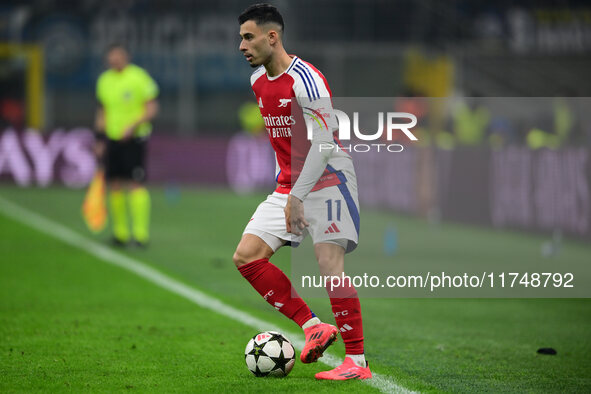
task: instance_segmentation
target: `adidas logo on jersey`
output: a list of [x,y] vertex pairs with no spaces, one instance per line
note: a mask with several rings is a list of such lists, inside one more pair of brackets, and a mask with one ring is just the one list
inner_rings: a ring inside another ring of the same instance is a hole
[[279,302],[276,302],[275,301],[274,306],[276,310],[280,310],[281,307],[285,305],[284,304]]
[[340,229],[337,227],[335,223],[332,223],[325,232],[325,234],[334,233],[340,233]]
[[264,108],[262,100],[262,97],[260,97],[258,103],[259,108]]
[[350,325],[346,324],[344,324],[341,328],[340,326],[340,331],[343,332],[352,331],[353,329]]

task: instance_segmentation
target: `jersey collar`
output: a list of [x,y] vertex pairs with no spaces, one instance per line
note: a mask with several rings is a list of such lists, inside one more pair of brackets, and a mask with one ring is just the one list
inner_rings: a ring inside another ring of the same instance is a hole
[[285,74],[290,71],[294,64],[297,59],[298,59],[297,56],[293,55],[288,55],[292,57],[292,60],[288,68],[283,72],[274,77],[270,77],[267,72],[266,75],[266,76],[269,81],[273,81],[276,80]]

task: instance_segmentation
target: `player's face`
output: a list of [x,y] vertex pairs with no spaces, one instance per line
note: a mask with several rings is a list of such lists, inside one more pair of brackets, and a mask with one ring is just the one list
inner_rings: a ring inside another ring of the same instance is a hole
[[122,48],[113,48],[108,52],[107,57],[107,62],[110,68],[120,71],[127,65],[129,60],[127,52]]
[[239,48],[249,63],[253,68],[267,63],[272,53],[272,47],[269,41],[268,32],[265,31],[253,21],[250,20],[243,23],[240,27],[241,42]]

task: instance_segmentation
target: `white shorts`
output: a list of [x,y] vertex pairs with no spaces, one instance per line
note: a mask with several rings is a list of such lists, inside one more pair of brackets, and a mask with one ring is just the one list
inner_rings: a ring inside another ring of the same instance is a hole
[[304,215],[309,224],[301,236],[297,236],[287,232],[286,227],[284,209],[287,203],[288,195],[275,192],[259,205],[246,227],[243,234],[252,234],[258,236],[275,251],[283,245],[298,246],[307,234],[311,235],[313,243],[334,243],[343,246],[347,253],[353,251],[358,243],[360,222],[358,196],[355,174],[346,176],[347,182],[334,186],[327,187],[310,193],[304,202]]

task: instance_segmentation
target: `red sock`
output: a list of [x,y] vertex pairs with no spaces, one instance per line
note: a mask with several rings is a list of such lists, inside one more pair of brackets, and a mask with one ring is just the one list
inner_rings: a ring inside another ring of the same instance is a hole
[[346,349],[346,353],[351,355],[364,353],[364,343],[362,317],[360,304],[357,292],[352,285],[349,283],[334,287],[332,291],[329,283],[327,286],[327,291],[329,295],[333,313]]
[[260,259],[238,267],[238,269],[242,275],[268,303],[283,314],[297,323],[300,327],[315,315],[292,287],[291,282],[281,270],[266,259]]

